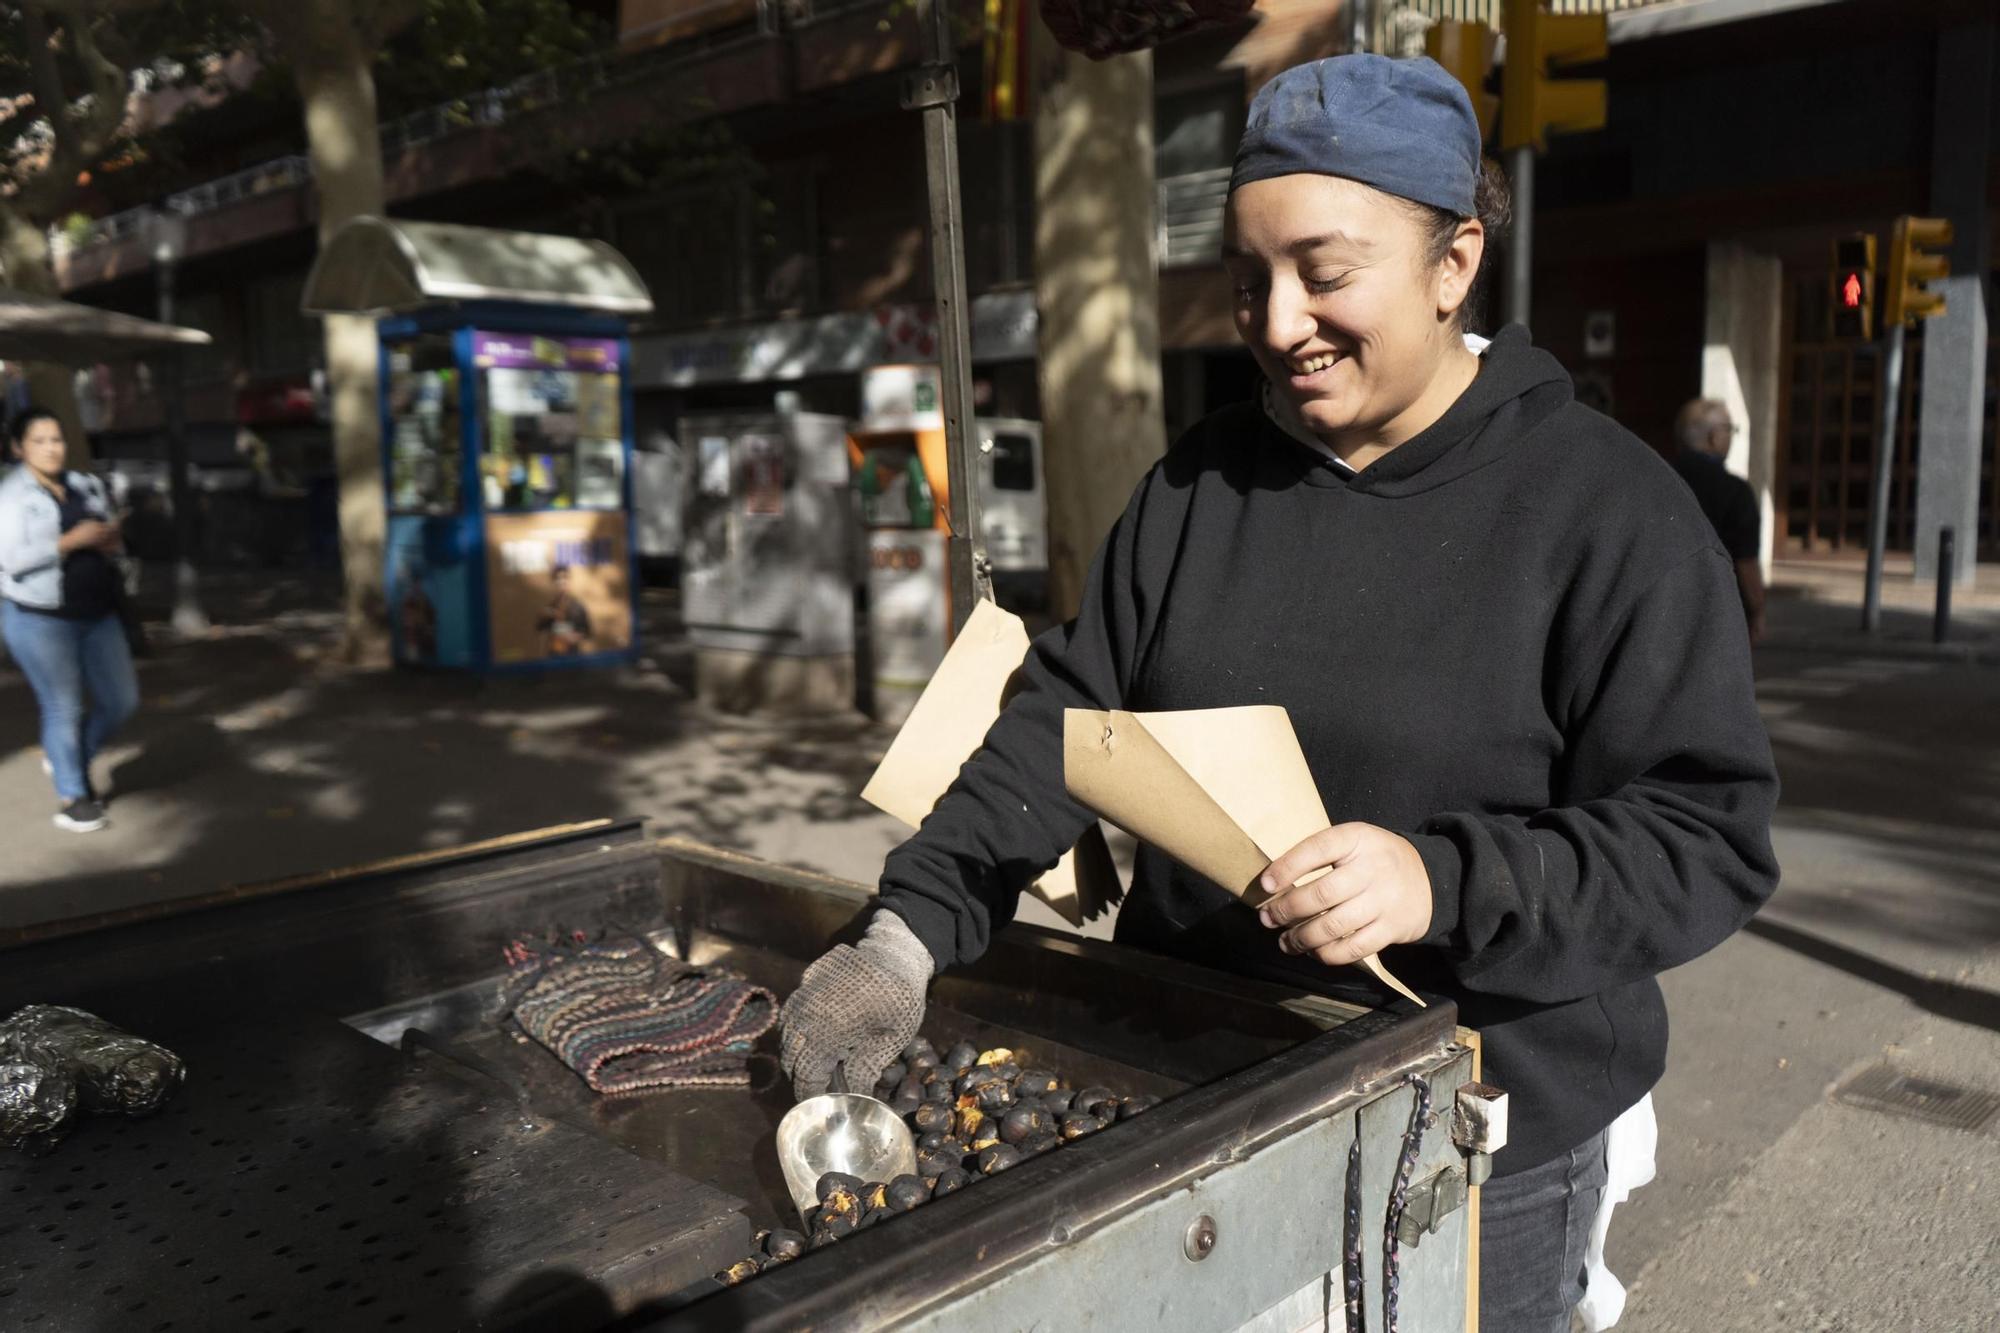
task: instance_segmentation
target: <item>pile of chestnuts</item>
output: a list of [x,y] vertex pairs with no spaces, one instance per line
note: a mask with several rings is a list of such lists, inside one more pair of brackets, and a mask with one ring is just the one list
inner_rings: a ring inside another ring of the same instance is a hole
[[806,1216],[807,1233],[781,1228],[757,1233],[758,1250],[716,1277],[732,1284],[1003,1171],[1029,1157],[1084,1137],[1150,1109],[1160,1099],[1150,1096],[1121,1097],[1097,1085],[1077,1091],[1049,1070],[1021,1067],[1022,1052],[999,1048],[982,1051],[962,1041],[941,1054],[931,1041],[919,1037],[884,1071],[873,1092],[911,1126],[916,1144],[917,1174],[874,1183],[829,1171],[817,1183],[818,1206]]

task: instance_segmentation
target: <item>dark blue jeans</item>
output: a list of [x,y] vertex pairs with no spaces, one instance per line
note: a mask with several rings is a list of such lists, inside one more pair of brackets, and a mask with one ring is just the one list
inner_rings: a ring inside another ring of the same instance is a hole
[[39,704],[42,746],[51,767],[58,798],[66,804],[86,795],[89,764],[138,706],[138,682],[123,627],[115,613],[86,621],[39,613],[0,598],[0,628],[8,648],[26,676]]
[[1571,1311],[1583,1295],[1586,1251],[1591,1227],[1606,1186],[1605,1134],[1601,1132],[1580,1146],[1542,1165],[1509,1176],[1490,1179],[1480,1192],[1480,1333],[1571,1333]]

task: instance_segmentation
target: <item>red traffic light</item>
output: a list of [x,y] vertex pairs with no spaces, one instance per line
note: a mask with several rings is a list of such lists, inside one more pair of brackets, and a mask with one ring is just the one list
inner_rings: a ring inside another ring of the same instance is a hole
[[1858,309],[1862,304],[1864,288],[1860,274],[1850,271],[1844,277],[1840,286],[1842,302],[1847,309]]

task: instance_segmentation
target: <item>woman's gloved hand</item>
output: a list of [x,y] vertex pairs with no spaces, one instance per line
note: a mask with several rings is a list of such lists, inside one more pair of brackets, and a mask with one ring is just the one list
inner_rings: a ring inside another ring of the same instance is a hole
[[791,1078],[797,1100],[826,1093],[836,1064],[845,1064],[844,1078],[852,1089],[866,1092],[916,1035],[924,1014],[926,988],[935,966],[928,950],[893,911],[877,910],[859,946],[837,945],[810,966],[781,1011],[780,1065]]

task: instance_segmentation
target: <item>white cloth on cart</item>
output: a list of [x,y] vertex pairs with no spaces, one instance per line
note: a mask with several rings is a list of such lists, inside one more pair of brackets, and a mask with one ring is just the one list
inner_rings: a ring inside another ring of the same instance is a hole
[[1656,1172],[1657,1122],[1650,1092],[1608,1126],[1606,1144],[1607,1184],[1592,1226],[1587,1247],[1585,1293],[1576,1310],[1587,1333],[1600,1333],[1615,1326],[1623,1313],[1627,1297],[1626,1288],[1605,1264],[1604,1247],[1614,1207],[1630,1198],[1630,1193],[1654,1179]]

